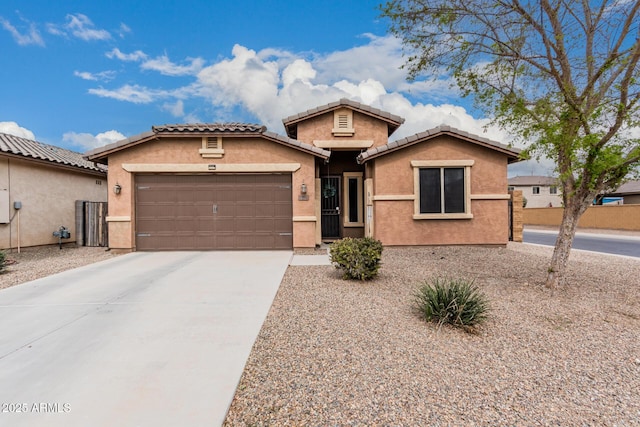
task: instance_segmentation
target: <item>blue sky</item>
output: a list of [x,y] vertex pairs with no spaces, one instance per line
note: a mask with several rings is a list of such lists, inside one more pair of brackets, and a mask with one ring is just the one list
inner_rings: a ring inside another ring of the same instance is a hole
[[[379,18],[376,1],[343,1],[329,0],[302,2],[278,0],[249,1],[185,0],[90,1],[4,0],[0,6],[0,46],[2,50],[0,73],[0,130],[82,152],[101,145],[150,130],[152,125],[171,123],[239,121],[266,124],[270,130],[283,134],[281,119],[289,115],[345,97],[403,116],[407,121],[392,137],[403,137],[444,123],[503,142],[509,142],[509,136],[494,128],[484,129],[488,121],[470,108],[470,101],[461,99],[445,78],[406,82],[400,42],[387,34],[387,23]],[[510,168],[510,175],[552,172],[529,162]]]

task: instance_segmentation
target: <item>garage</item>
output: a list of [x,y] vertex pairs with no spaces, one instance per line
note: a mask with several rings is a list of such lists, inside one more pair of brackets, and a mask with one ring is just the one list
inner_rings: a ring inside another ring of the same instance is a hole
[[291,174],[217,174],[195,175],[135,175],[135,237],[137,250],[218,250],[289,249],[293,248]]

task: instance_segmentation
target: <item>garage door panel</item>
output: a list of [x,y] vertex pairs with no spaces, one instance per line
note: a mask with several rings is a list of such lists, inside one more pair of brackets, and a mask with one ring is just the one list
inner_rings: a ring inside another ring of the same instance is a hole
[[181,176],[159,175],[142,175],[136,177],[136,216],[137,250],[239,249],[290,249],[292,245],[292,206],[291,176],[274,174],[262,175],[187,175]]
[[242,233],[250,233],[256,231],[256,220],[253,218],[236,218],[235,223],[235,232],[239,234]]
[[255,205],[255,216],[260,218],[264,217],[268,217],[270,218],[275,216],[276,214],[275,205],[271,204],[260,203]]
[[235,216],[238,217],[248,217],[252,218],[256,216],[256,208],[255,204],[251,204],[244,202],[236,204],[235,209]]
[[174,232],[176,227],[174,219],[143,219],[138,221],[138,225],[140,229],[147,230],[153,230],[159,233]]
[[272,206],[274,211],[273,216],[277,218],[290,219],[292,216],[292,211],[291,206],[288,205],[276,204]]
[[271,218],[259,218],[255,220],[255,232],[260,233],[269,233],[273,231],[274,230],[278,231],[275,227],[275,220]]

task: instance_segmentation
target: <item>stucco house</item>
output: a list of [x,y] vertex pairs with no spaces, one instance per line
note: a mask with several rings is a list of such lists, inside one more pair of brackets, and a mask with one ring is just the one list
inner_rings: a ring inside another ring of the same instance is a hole
[[401,117],[351,100],[342,99],[283,119],[287,136],[275,134],[258,125],[232,123],[153,126],[151,131],[87,152],[86,158],[109,166],[109,232],[111,248],[126,250],[159,250],[293,248],[314,247],[324,241],[350,236],[372,236],[386,245],[429,245],[462,244],[503,245],[508,242],[508,221],[507,164],[518,160],[518,150],[444,125],[391,143],[388,139],[404,121]]
[[517,190],[522,191],[523,197],[527,199],[526,208],[557,207],[562,207],[562,199],[560,183],[557,178],[546,176],[532,176],[517,176],[508,179],[508,186],[509,190]]
[[640,204],[640,180],[630,180],[622,185],[612,192],[604,194],[604,198],[622,198],[622,204],[628,205],[629,204]]
[[106,168],[84,159],[82,154],[54,146],[0,132],[0,249],[55,244],[59,240],[51,234],[62,226],[68,227],[72,237],[64,242],[72,242],[76,240],[76,200],[103,202],[107,201],[107,177]]

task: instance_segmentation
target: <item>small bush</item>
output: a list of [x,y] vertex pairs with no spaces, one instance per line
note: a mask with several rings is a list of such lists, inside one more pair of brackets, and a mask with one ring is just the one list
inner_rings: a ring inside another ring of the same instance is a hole
[[0,251],[0,273],[3,273],[6,267],[7,263],[6,255],[4,251]]
[[473,281],[461,279],[436,278],[430,281],[425,281],[415,294],[415,305],[427,321],[436,321],[440,327],[444,322],[458,327],[472,328],[486,320],[489,309],[488,301],[484,294],[475,286]]
[[335,242],[330,245],[330,258],[337,268],[342,270],[344,279],[368,280],[377,276],[380,265],[381,255],[383,248],[380,241],[367,237],[363,238],[345,238]]

